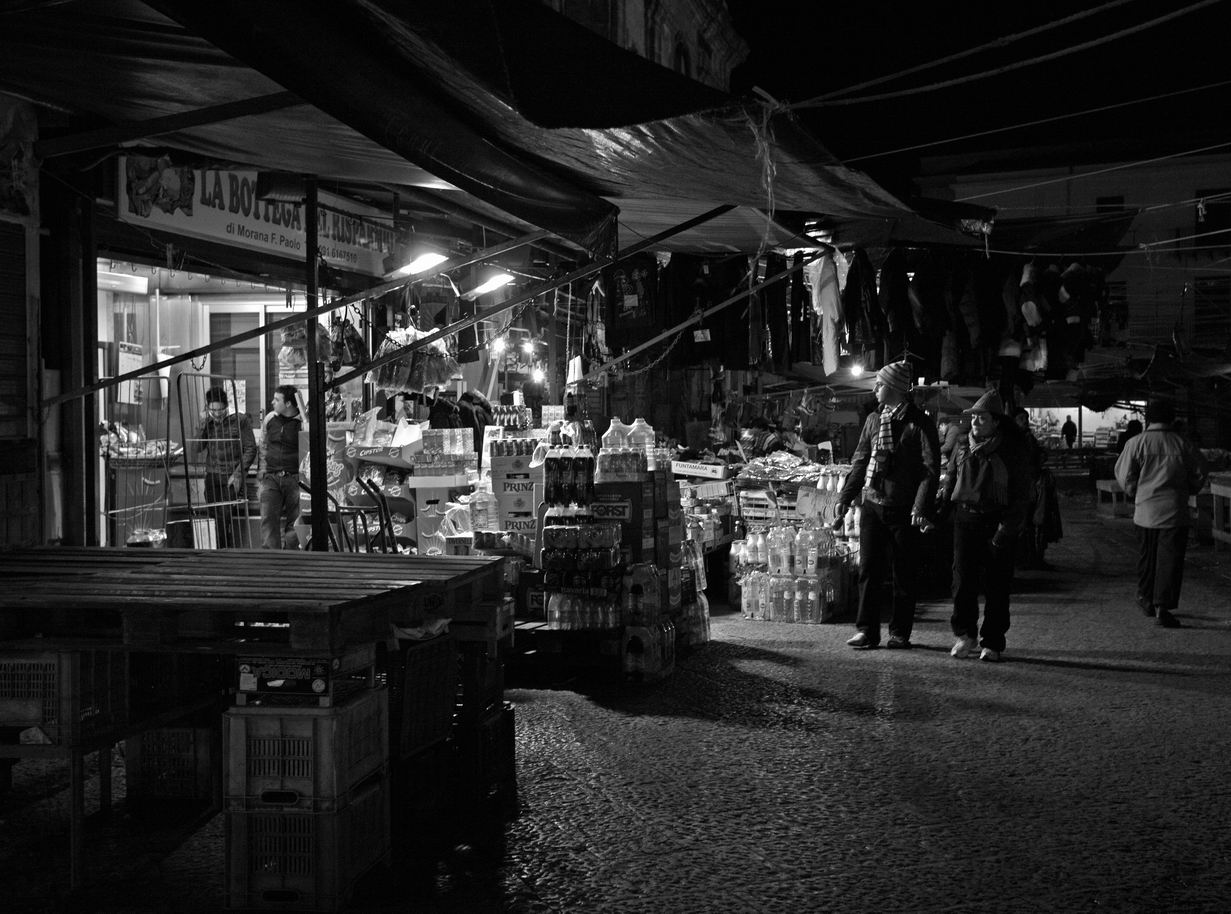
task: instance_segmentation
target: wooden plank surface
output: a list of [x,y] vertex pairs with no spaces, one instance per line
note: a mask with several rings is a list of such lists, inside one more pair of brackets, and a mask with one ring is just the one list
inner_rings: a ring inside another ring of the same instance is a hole
[[166,609],[208,608],[213,611],[243,612],[264,609],[303,612],[394,602],[420,588],[452,590],[470,585],[499,571],[499,559],[483,557],[414,557],[401,555],[276,552],[249,550],[119,549],[44,548],[0,553],[0,607],[90,608],[158,605]]

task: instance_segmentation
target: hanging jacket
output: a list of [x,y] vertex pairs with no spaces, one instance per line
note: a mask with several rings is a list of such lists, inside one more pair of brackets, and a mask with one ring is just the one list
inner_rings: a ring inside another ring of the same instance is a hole
[[[849,332],[849,346],[852,352],[867,353],[876,351],[882,343],[886,328],[878,304],[874,268],[864,249],[856,249],[853,254],[842,294],[842,304]],[[875,365],[864,365],[865,369],[879,367]]]

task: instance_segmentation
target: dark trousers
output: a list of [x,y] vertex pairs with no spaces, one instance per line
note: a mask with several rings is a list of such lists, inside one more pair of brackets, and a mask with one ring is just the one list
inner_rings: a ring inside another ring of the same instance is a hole
[[920,531],[910,523],[910,508],[885,507],[865,502],[861,511],[860,542],[859,606],[855,626],[875,641],[879,641],[882,606],[882,585],[888,580],[892,581],[893,602],[889,633],[909,640],[913,627],[917,590],[917,565],[920,548]]
[[[956,636],[978,637],[982,647],[1001,652],[1005,647],[1005,635],[1010,626],[1010,591],[1014,572],[1015,542],[1009,541],[999,548],[990,545],[1000,520],[990,516],[972,517],[954,519],[953,597],[952,630]],[[985,595],[983,622],[980,630],[978,597],[981,587]]]
[[1178,607],[1189,527],[1149,528],[1135,526],[1139,546],[1138,565],[1138,596],[1142,601],[1162,610],[1173,610]]

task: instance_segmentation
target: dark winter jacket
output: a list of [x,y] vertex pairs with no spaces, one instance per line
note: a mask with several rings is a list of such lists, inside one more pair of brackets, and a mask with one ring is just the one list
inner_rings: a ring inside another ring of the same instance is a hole
[[970,435],[965,436],[960,440],[950,456],[942,499],[953,504],[955,524],[971,518],[996,519],[999,524],[993,538],[998,543],[1009,537],[1016,537],[1022,526],[1032,502],[1033,482],[1027,449],[1019,433],[1001,431],[997,433],[995,442],[977,452],[972,449]]
[[[938,483],[939,463],[939,444],[936,426],[929,416],[911,402],[900,420],[893,420],[891,426],[895,447],[876,490],[864,493],[866,498],[886,506],[906,508],[923,515],[929,514]],[[846,509],[864,489],[866,472],[880,424],[880,413],[873,411],[865,422],[851,460],[851,470],[839,495],[840,508]]]

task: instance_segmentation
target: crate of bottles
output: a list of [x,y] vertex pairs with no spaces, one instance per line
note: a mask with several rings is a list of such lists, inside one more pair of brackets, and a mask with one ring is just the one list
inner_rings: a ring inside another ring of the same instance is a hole
[[96,650],[0,653],[0,727],[21,730],[35,727],[51,744],[70,745],[123,727],[129,720],[129,655],[122,652]]
[[229,909],[260,910],[339,911],[346,907],[361,876],[390,857],[390,809],[387,778],[383,772],[363,783],[346,804],[332,811],[272,810],[227,810],[225,823],[226,903]]
[[334,707],[236,707],[223,715],[223,750],[226,761],[224,795],[229,809],[271,807],[320,810],[337,809],[356,785],[386,765],[388,757],[388,691],[374,688]]

